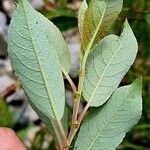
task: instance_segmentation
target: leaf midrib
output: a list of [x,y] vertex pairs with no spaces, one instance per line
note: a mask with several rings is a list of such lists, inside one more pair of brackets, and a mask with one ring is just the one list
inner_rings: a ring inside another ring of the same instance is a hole
[[103,19],[105,15],[106,10],[108,2],[108,0],[107,1],[104,9],[104,13],[103,11],[101,18],[97,27],[92,37],[92,39],[91,39],[89,44],[88,45],[86,52],[87,52],[88,54],[91,49],[93,45],[94,41],[96,37],[100,27],[102,23]]
[[[90,104],[91,104],[94,96],[97,90],[98,89],[101,82],[107,70],[111,64],[113,60],[113,59],[118,52],[121,48],[122,44],[123,45],[125,39],[124,37],[120,45],[116,51],[112,56],[112,57],[109,62],[105,69],[104,70],[100,78],[99,79],[98,83],[97,83],[95,88],[88,102]],[[120,38],[119,37],[119,39],[120,39]],[[93,61],[93,63],[94,63],[94,62]]]
[[35,46],[33,38],[31,32],[29,24],[28,18],[26,14],[26,10],[24,4],[23,0],[22,2],[21,0],[23,8],[25,13],[26,21],[27,21],[28,29],[31,40],[32,45],[34,50],[35,55],[37,59],[37,61],[39,65],[39,67],[41,71],[40,71],[45,87],[46,91],[50,105],[52,109],[53,114],[55,118],[59,123],[60,119],[57,112],[55,111],[55,107],[53,103],[53,101],[49,100],[52,98],[53,99],[50,93],[49,92],[47,82],[46,82],[42,67],[42,66],[38,57],[37,51],[36,50],[36,46]]
[[[86,0],[83,0],[83,1],[80,7],[78,17],[79,20],[78,25],[79,31],[81,36],[82,36],[83,26],[84,21],[85,17],[85,14],[88,8],[88,6]],[[81,9],[81,7],[82,7],[82,8]]]

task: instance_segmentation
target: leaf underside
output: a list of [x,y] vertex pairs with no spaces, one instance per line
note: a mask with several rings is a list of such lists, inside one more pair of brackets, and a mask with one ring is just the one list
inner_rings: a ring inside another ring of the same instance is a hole
[[86,69],[86,75],[84,83],[83,94],[85,100],[92,106],[100,106],[105,103],[114,91],[116,90],[122,79],[129,69],[135,60],[138,49],[137,42],[135,37],[127,21],[124,23],[124,27],[123,32],[120,37],[119,37],[115,35],[110,35],[106,37],[100,42],[98,43],[90,54],[87,60]]
[[75,150],[115,150],[117,146],[121,143],[126,134],[139,120],[141,116],[142,110],[141,86],[141,79],[137,79],[132,85],[119,88],[115,92],[110,99],[103,107],[97,108],[92,109],[87,116],[83,122],[80,129],[74,149]]
[[[62,38],[59,34],[60,34],[55,26],[50,22],[42,15],[33,9],[29,2],[25,0],[19,0],[17,7],[12,19],[9,30],[8,41],[8,52],[14,69],[17,75],[21,81],[23,87],[26,93],[30,100],[29,101],[32,106],[37,110],[37,114],[41,113],[43,117],[42,119],[45,123],[47,118],[55,120],[60,121],[63,115],[64,111],[65,102],[64,91],[64,86],[61,68],[60,65],[60,61],[58,55],[57,49],[60,48],[59,51],[66,47]],[[58,40],[61,47],[58,46]]]
[[[75,145],[74,150],[114,150],[121,142],[125,135],[138,121],[141,116],[142,107],[141,88],[141,79],[137,79],[133,84],[117,89],[121,81],[135,60],[138,48],[136,39],[127,21],[125,21],[123,32],[120,37],[114,35],[110,35],[102,39],[103,33],[107,32],[110,27],[117,17],[121,10],[122,6],[123,0],[91,0],[89,4],[84,0],[79,11],[79,29],[81,36],[81,53],[84,54],[86,50],[91,51],[87,60],[86,67],[86,74],[83,89],[83,96],[90,106],[94,106],[97,107],[103,105],[109,98],[109,101],[102,107],[91,109],[81,126]],[[69,51],[65,42],[60,32],[55,25],[35,10],[32,7],[27,0],[19,0],[9,28],[8,41],[8,52],[14,69],[21,82],[27,96],[30,104],[51,131],[59,145],[62,144],[61,134],[57,123],[63,122],[65,124],[66,134],[68,129],[67,115],[65,115],[64,110],[65,105],[64,86],[62,71],[66,76],[70,69],[70,60]]]

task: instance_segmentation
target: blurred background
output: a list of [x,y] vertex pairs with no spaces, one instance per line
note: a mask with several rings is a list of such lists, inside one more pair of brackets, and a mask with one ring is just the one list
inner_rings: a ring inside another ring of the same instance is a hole
[[[9,59],[7,55],[7,36],[8,28],[11,18],[13,11],[14,13],[15,6],[12,0],[0,0],[0,127],[9,127],[15,130],[16,133],[29,149],[34,150],[55,150],[54,146],[53,137],[48,133],[47,129],[44,125],[40,120],[36,114],[28,104],[23,90],[12,69]],[[122,85],[130,84],[133,80],[140,76],[143,76],[143,114],[139,124],[134,127],[127,135],[123,142],[122,142],[118,148],[118,150],[150,150],[150,0],[124,0],[124,6],[122,11],[116,22],[113,25],[109,33],[114,33],[119,35],[121,31],[122,25],[126,17],[127,17],[132,28],[138,41],[139,45],[139,50],[138,55],[134,64],[126,76],[123,80],[121,84]],[[78,10],[80,6],[81,2],[80,0],[30,0],[32,5],[36,9],[40,12],[50,20],[61,30],[64,37],[70,49],[71,58],[72,62],[72,66],[70,71],[70,75],[77,84],[78,81],[77,74],[79,66],[79,58],[80,40],[80,36],[77,27],[77,18]],[[65,80],[66,86],[66,99],[71,112],[72,102],[71,104],[72,94],[70,88],[67,82]]]

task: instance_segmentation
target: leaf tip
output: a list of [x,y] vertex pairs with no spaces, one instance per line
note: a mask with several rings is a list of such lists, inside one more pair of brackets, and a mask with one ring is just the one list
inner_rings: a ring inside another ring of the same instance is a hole
[[126,18],[124,23],[123,26],[123,30],[125,30],[131,28],[129,24],[128,19]]
[[123,25],[123,31],[121,35],[126,36],[132,40],[133,40],[134,43],[136,48],[136,52],[138,49],[138,44],[136,38],[132,29],[129,23],[127,17]]

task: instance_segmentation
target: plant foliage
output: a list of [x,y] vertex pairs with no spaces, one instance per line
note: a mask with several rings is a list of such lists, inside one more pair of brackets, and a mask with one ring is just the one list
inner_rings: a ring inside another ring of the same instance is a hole
[[[52,133],[60,150],[68,150],[74,137],[77,133],[78,129],[80,128],[74,148],[74,150],[90,150],[94,149],[105,150],[115,149],[121,142],[127,132],[137,123],[141,116],[142,108],[141,88],[142,84],[141,78],[134,81],[132,85],[119,88],[118,87],[121,81],[135,60],[138,48],[136,39],[127,20],[125,21],[122,34],[120,36],[110,35],[103,38],[104,33],[108,31],[111,25],[115,20],[121,11],[123,2],[122,0],[92,0],[88,3],[84,0],[79,11],[79,29],[81,36],[81,54],[79,82],[78,89],[68,75],[70,68],[70,60],[69,51],[65,42],[60,32],[56,26],[33,8],[27,0],[19,0],[9,28],[8,41],[8,53],[17,76],[18,76],[26,93],[29,102],[33,108],[47,126]],[[74,96],[74,103],[71,126],[69,135],[67,135],[70,122],[65,122],[68,114],[64,113],[65,107],[65,96],[63,77],[62,73],[68,80],[72,88]],[[78,117],[78,110],[82,95],[87,104]],[[94,106],[95,108],[90,109],[88,114],[86,117],[87,109]]]

